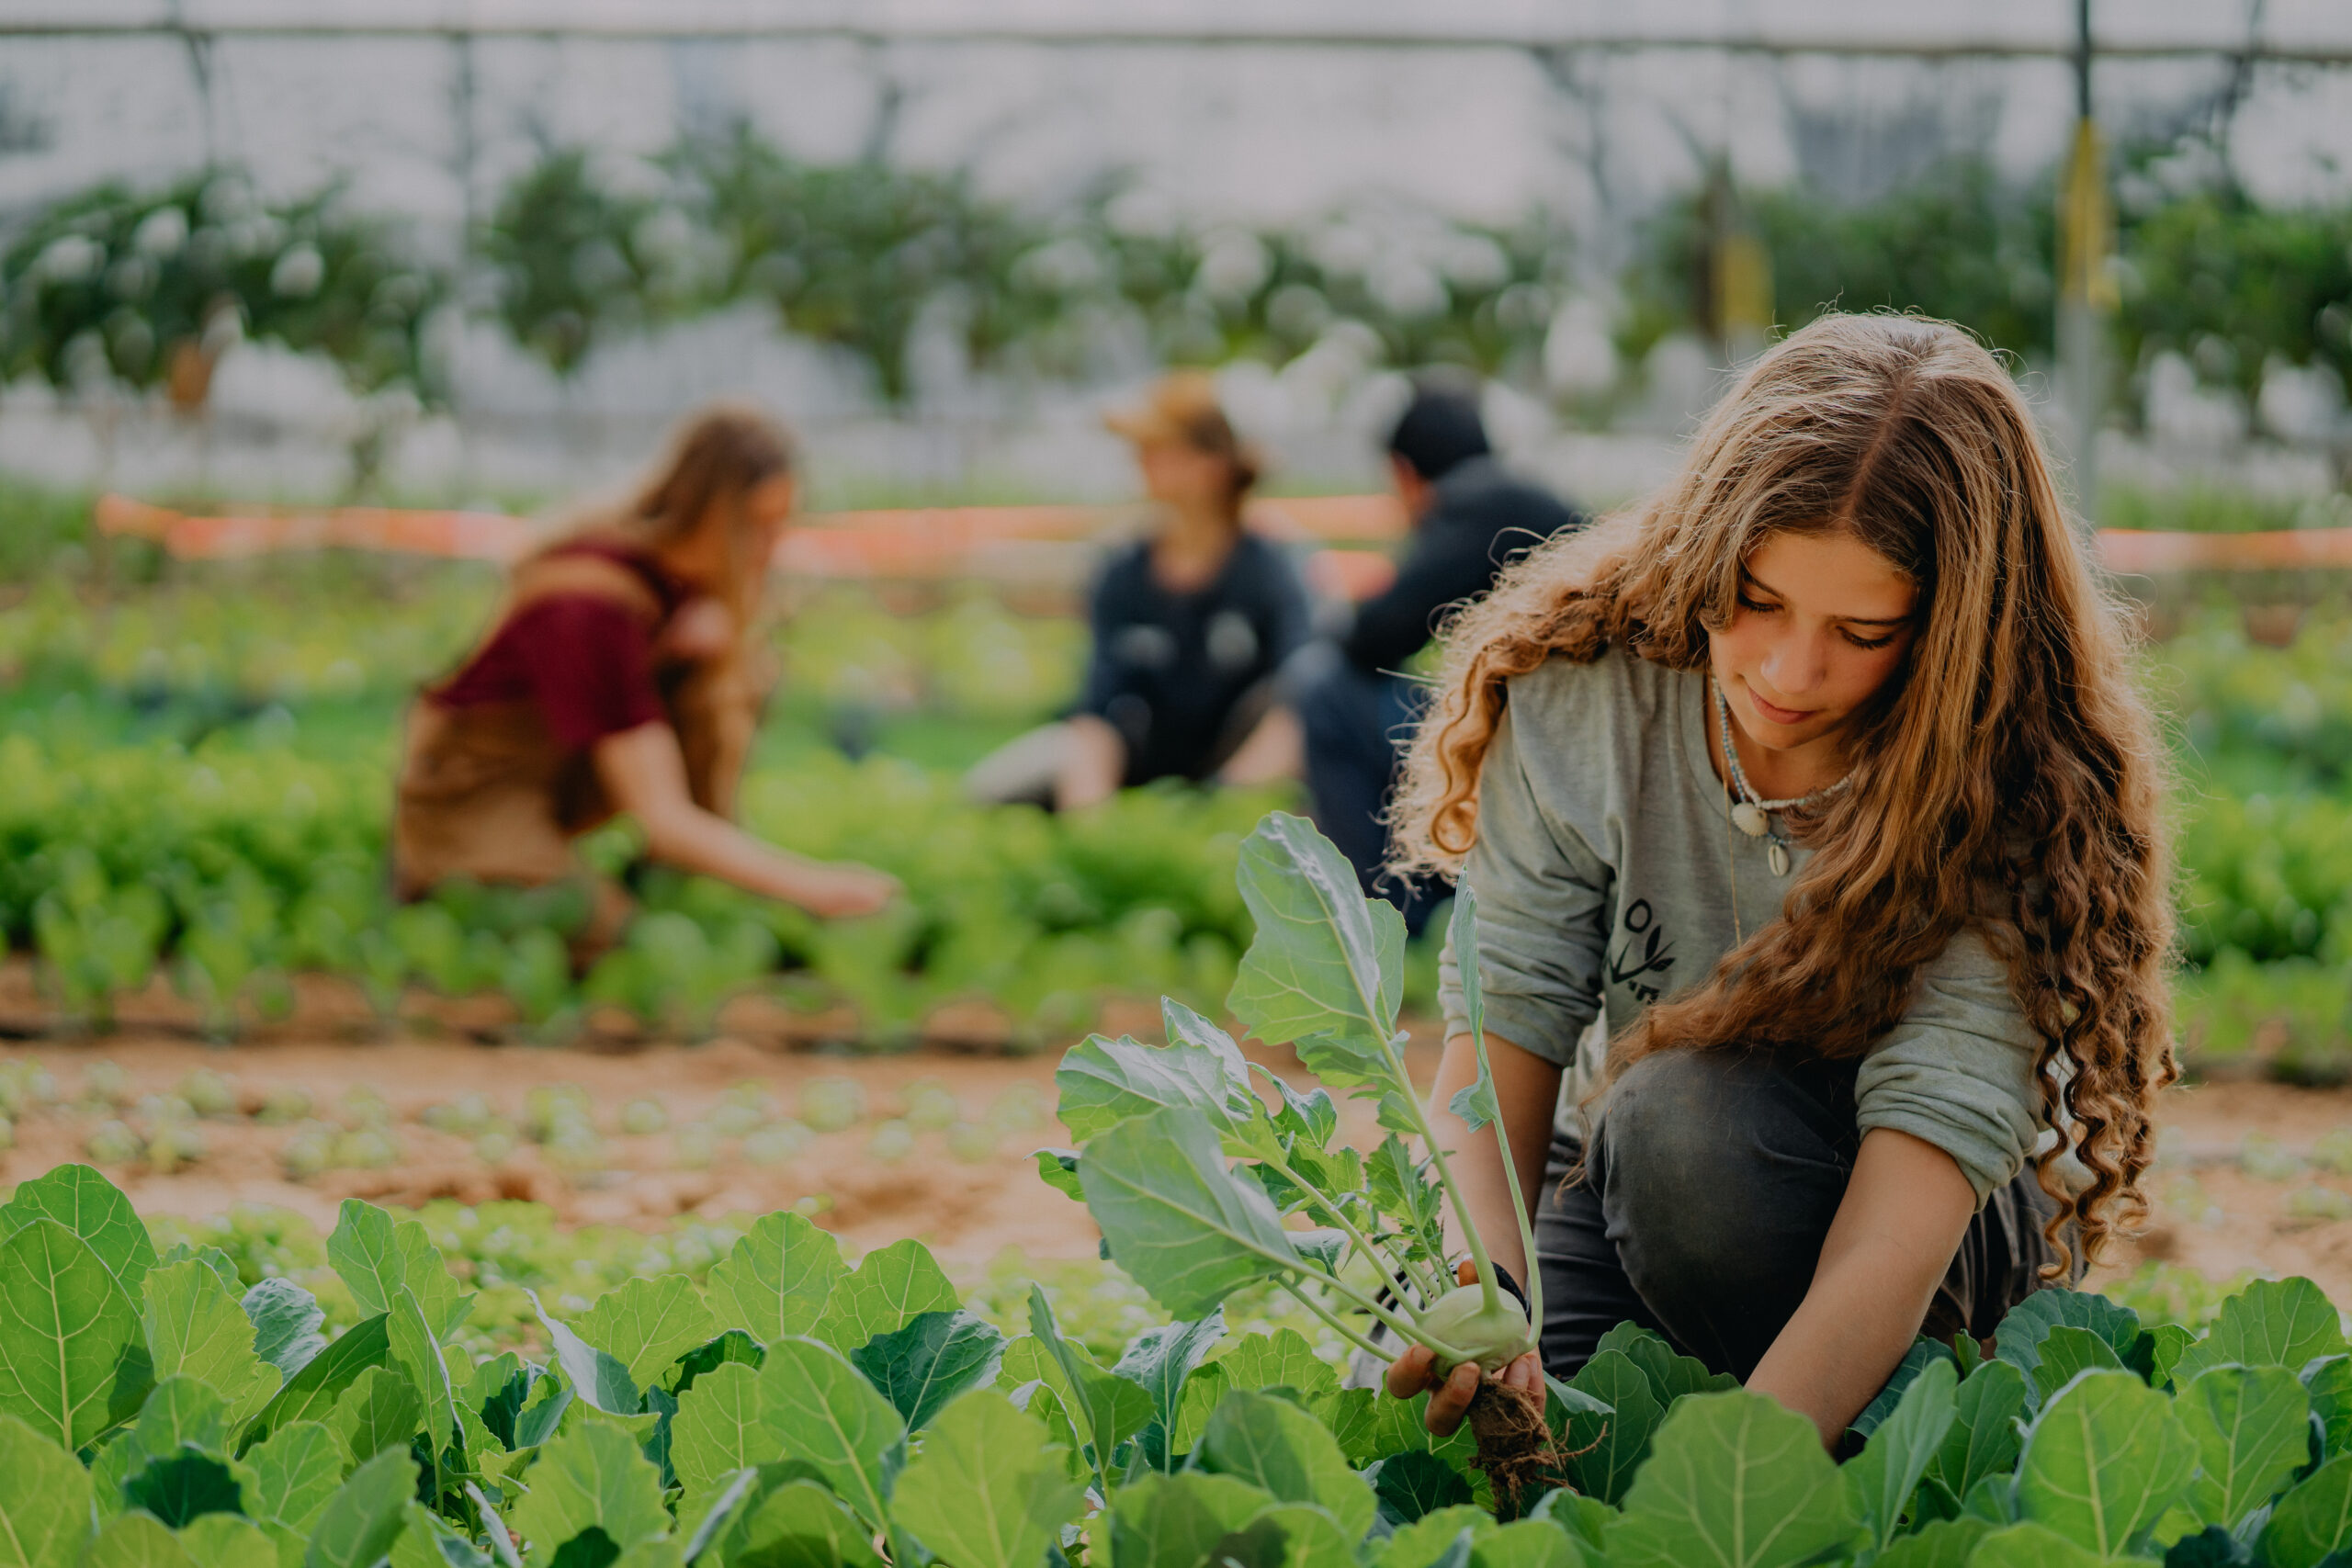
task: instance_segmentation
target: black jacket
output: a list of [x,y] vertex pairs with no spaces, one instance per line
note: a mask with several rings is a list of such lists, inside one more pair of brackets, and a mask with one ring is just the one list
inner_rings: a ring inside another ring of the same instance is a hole
[[1542,488],[1514,477],[1490,457],[1476,457],[1459,464],[1438,481],[1432,506],[1417,525],[1392,586],[1358,607],[1352,627],[1340,645],[1350,662],[1367,671],[1397,670],[1427,643],[1442,611],[1487,591],[1505,564],[1560,531],[1584,525],[1585,516]]

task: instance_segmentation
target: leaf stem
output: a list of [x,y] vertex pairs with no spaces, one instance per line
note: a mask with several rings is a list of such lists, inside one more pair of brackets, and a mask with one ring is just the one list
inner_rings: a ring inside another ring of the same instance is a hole
[[1351,1243],[1394,1282],[1394,1276],[1400,1271],[1420,1297],[1423,1310],[1436,1298],[1430,1282],[1413,1265],[1408,1256],[1400,1250],[1393,1255],[1380,1248],[1352,1224],[1337,1203],[1295,1172],[1279,1155],[1262,1155],[1261,1161],[1282,1176],[1323,1209]]
[[1359,1334],[1289,1280],[1280,1281],[1282,1288],[1345,1340],[1379,1360],[1389,1360],[1395,1359],[1390,1351],[1382,1348],[1367,1337]]
[[[1486,1083],[1495,1109],[1493,1124],[1522,1247],[1522,1258],[1531,1322],[1540,1335],[1544,1322],[1544,1289],[1529,1210],[1524,1199],[1499,1100],[1493,1089],[1493,1078],[1481,1021],[1473,1025],[1472,1033],[1482,1081]],[[1493,1306],[1490,1292],[1487,1306]]]
[[1423,1110],[1419,1096],[1410,1092],[1411,1083],[1396,1043],[1406,1037],[1400,1032],[1386,1043],[1383,1049],[1394,1072],[1408,1091],[1401,1099],[1411,1112],[1469,1247],[1481,1287],[1483,1309],[1489,1314],[1500,1311],[1500,1292],[1484,1240],[1450,1171],[1445,1153]]

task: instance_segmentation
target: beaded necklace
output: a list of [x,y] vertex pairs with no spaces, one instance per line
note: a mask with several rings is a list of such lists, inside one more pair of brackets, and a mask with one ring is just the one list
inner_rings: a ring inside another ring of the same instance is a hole
[[1747,782],[1736,753],[1727,703],[1720,685],[1709,680],[1729,783],[1740,797],[1730,810],[1731,824],[1748,838],[1769,837],[1768,861],[1775,876],[1786,875],[1792,863],[1788,839],[1772,825],[1771,815],[1826,800],[1847,788],[1851,781],[1851,772],[1833,784],[1802,796],[1777,800],[1763,800]]

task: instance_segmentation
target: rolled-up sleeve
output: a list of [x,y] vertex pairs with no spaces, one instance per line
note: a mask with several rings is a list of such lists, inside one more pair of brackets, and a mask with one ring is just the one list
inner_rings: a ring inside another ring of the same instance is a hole
[[2044,1123],[2036,1075],[2041,1043],[2015,999],[2006,970],[1975,932],[1962,932],[1920,976],[1910,1010],[1863,1062],[1857,1081],[1857,1126],[1864,1133],[1882,1126],[1910,1134],[1945,1151],[1967,1176],[1980,1204],[2018,1174]]
[[[1564,1067],[1573,1065],[1579,1039],[1599,1012],[1607,926],[1608,869],[1577,831],[1546,812],[1530,786],[1508,710],[1482,763],[1476,837],[1462,877],[1476,897],[1486,1032]],[[1467,1031],[1457,959],[1450,942],[1441,964],[1441,998],[1449,1036]]]

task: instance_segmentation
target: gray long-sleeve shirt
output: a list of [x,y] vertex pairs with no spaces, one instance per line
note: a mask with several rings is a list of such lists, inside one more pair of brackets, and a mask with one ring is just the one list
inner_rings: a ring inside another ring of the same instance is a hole
[[[1589,665],[1558,658],[1510,682],[1508,706],[1481,772],[1477,838],[1463,875],[1477,896],[1487,1032],[1567,1069],[1561,1105],[1573,1108],[1597,1081],[1606,1042],[1654,1001],[1701,983],[1735,942],[1735,888],[1739,929],[1750,934],[1774,917],[1807,851],[1796,846],[1789,877],[1770,871],[1766,840],[1739,834],[1727,820],[1727,798],[1708,761],[1706,679],[1611,649]],[[2016,1175],[2043,1126],[2034,1072],[2041,1043],[2015,999],[2005,967],[1971,931],[1920,972],[1911,1007],[1859,1066],[1857,1125],[1905,1131],[1950,1154],[1983,1201]],[[1442,994],[1450,1035],[1465,1029],[1453,953],[1444,954]]]

